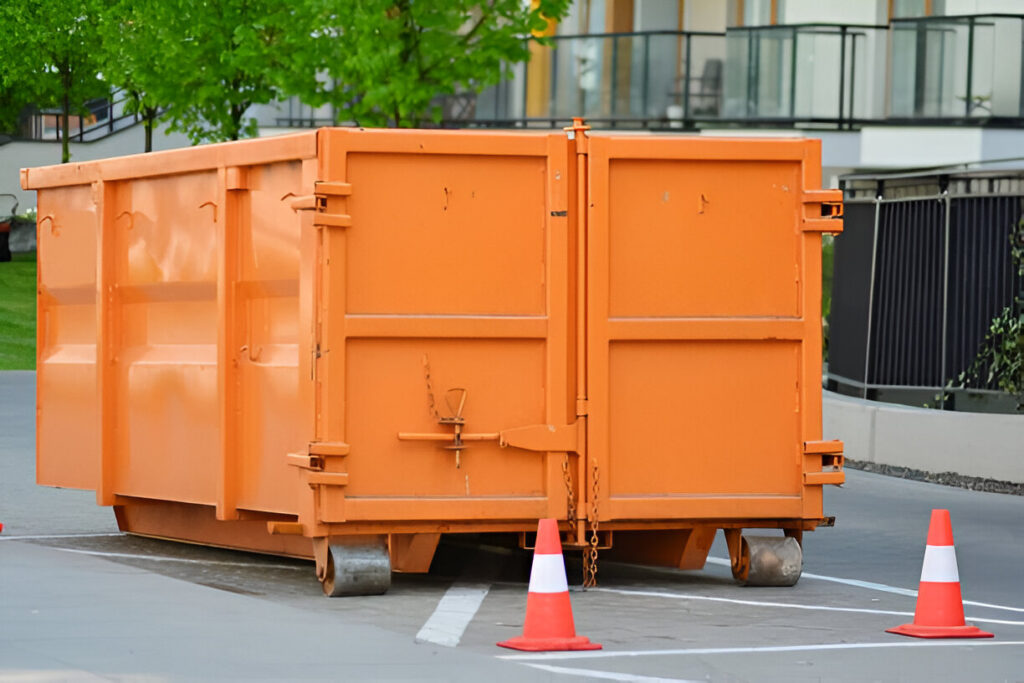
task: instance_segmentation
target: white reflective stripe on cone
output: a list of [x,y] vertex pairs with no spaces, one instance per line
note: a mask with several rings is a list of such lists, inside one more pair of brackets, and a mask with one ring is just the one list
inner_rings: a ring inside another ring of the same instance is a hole
[[926,545],[920,581],[925,582],[959,582],[958,569],[954,546],[938,546]]
[[567,592],[568,588],[562,554],[534,554],[529,586],[529,593],[556,593]]

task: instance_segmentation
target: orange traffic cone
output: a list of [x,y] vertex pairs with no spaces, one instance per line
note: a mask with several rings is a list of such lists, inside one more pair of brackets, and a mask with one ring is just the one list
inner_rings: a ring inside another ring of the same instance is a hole
[[965,622],[962,600],[949,511],[942,509],[933,509],[923,563],[915,614],[913,622],[886,630],[891,633],[923,638],[976,638],[993,637],[993,635]]
[[591,643],[588,638],[576,635],[557,524],[555,519],[543,519],[539,521],[527,600],[526,615],[522,635],[496,644],[500,646],[517,650],[536,651],[593,650],[602,648],[601,644]]

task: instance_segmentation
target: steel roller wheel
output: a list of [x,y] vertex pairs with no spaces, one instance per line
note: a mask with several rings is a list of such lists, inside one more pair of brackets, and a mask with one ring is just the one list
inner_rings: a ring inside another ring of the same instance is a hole
[[752,586],[781,586],[786,587],[796,585],[802,572],[802,550],[798,541],[791,537],[742,536],[739,562],[733,564],[733,576],[741,585]]
[[391,581],[391,569],[389,553],[386,545],[379,544],[365,545],[345,545],[329,545],[327,556],[326,573],[321,583],[325,595],[331,597],[384,594],[389,588]]

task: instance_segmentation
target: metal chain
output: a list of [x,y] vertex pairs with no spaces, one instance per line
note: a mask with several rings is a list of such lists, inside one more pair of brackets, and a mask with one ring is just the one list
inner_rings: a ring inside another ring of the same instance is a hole
[[436,403],[435,396],[432,385],[430,363],[428,354],[424,354],[423,361],[428,401],[428,408],[431,415],[436,421],[440,421],[440,416],[436,408]]
[[598,481],[599,473],[596,461],[593,466],[593,473],[592,480],[593,484],[591,513],[588,517],[591,529],[591,535],[589,541],[589,546],[584,552],[584,588],[596,587],[596,581],[599,539],[598,532],[599,523],[598,506]]
[[577,525],[576,518],[576,506],[572,480],[569,465],[569,455],[565,452],[562,464],[563,479],[566,487],[567,503],[567,515],[570,534],[572,538],[575,538]]

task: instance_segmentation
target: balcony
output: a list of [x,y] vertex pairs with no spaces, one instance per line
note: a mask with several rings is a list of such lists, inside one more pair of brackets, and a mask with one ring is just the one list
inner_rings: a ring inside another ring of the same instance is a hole
[[666,31],[553,37],[551,46],[535,52],[533,65],[515,65],[503,83],[480,94],[462,117],[446,117],[446,125],[516,126],[554,126],[581,114],[601,127],[664,128],[726,127],[783,127],[855,129],[865,125],[969,125],[1024,126],[1024,16],[994,14],[893,20],[890,25],[811,24],[729,28],[725,34]]
[[474,125],[544,127],[569,122],[575,116],[585,116],[591,123],[604,127],[649,128],[680,128],[693,119],[716,119],[721,115],[726,51],[725,34],[697,32],[651,31],[631,33],[615,33],[552,37],[550,46],[534,54],[535,65],[517,65],[509,70],[509,77],[496,87],[486,90],[477,97],[472,119]]
[[891,29],[892,51],[889,119],[917,123],[954,121],[959,123],[976,124],[982,121],[1021,125],[1024,90],[1022,86],[1022,44],[1024,40],[1024,17],[1013,15],[982,15],[974,16],[894,20]]
[[727,49],[724,114],[722,123],[802,125],[838,128],[848,128],[862,122],[883,119],[885,112],[885,63],[887,32],[886,26],[806,24],[796,26],[742,27],[729,30],[726,37]]

